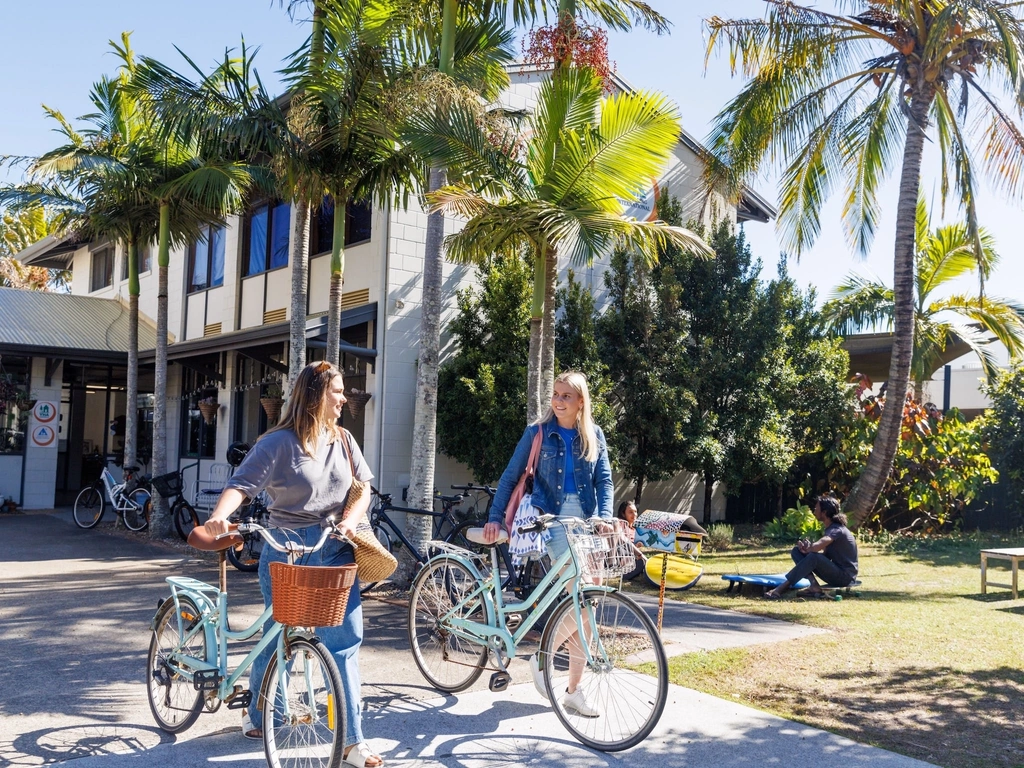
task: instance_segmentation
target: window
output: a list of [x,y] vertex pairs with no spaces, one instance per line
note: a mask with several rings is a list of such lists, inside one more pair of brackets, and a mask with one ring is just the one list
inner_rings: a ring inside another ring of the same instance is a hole
[[288,265],[290,210],[290,204],[277,201],[260,204],[253,208],[247,219],[246,234],[245,277]]
[[90,291],[93,292],[112,286],[114,252],[112,247],[107,246],[93,252],[91,256],[91,278]]
[[[217,418],[215,414],[208,424],[198,406],[200,399],[217,396],[217,386],[210,382],[204,382],[196,372],[190,369],[184,369],[182,379],[183,391],[187,394],[182,403],[182,413],[180,453],[182,457],[200,458],[214,458],[216,453]],[[210,365],[216,367],[216,359]]]
[[225,248],[225,241],[226,231],[225,227],[206,227],[201,238],[191,245],[189,251],[189,277],[188,292],[194,292],[222,285],[224,276]]
[[[152,257],[154,249],[152,244],[138,247],[139,273],[143,274],[152,270]],[[121,280],[128,280],[128,258],[126,252],[123,261],[123,266]]]
[[[333,201],[325,197],[321,206],[314,211],[312,217],[310,237],[310,256],[332,251],[333,242],[334,210]],[[345,248],[371,239],[371,226],[372,206],[368,203],[350,203],[347,208],[345,235]]]
[[29,401],[30,395],[29,381],[30,359],[4,355],[0,361],[0,455],[23,455],[29,416],[31,409]]

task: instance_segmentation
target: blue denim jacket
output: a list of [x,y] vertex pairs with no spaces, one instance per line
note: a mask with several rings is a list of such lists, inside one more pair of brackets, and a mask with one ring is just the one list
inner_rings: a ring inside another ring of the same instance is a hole
[[[557,421],[553,419],[538,425],[528,426],[499,482],[489,516],[488,522],[504,522],[505,510],[515,487],[526,468],[534,437],[540,428],[544,431],[535,475],[532,499],[534,506],[548,513],[559,514],[564,496],[562,477],[564,471],[566,445],[557,428]],[[597,460],[590,462],[581,457],[582,448],[579,436],[574,439],[572,454],[578,496],[585,515],[611,518],[613,513],[613,485],[606,441],[602,429],[595,425],[599,447]]]

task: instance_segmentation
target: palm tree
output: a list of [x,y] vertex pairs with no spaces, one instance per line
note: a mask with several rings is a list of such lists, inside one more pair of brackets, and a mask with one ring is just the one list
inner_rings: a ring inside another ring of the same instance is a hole
[[5,212],[0,215],[0,286],[43,291],[51,289],[67,290],[70,273],[66,270],[52,270],[42,267],[26,267],[16,258],[19,253],[32,244],[48,236],[53,228],[51,220],[42,204],[14,211]]
[[30,161],[26,184],[5,190],[0,196],[26,212],[41,204],[53,207],[57,212],[52,223],[53,231],[92,239],[108,237],[122,246],[127,262],[129,305],[129,332],[125,426],[124,465],[134,464],[136,457],[137,428],[138,358],[139,279],[138,246],[150,242],[157,232],[157,212],[153,202],[139,191],[158,177],[158,151],[147,134],[147,125],[137,100],[127,89],[136,69],[129,33],[122,33],[121,44],[109,42],[122,65],[115,79],[103,78],[93,86],[90,99],[96,111],[85,116],[86,127],[79,132],[58,111],[46,108],[66,143]]
[[[999,369],[988,337],[993,336],[1003,344],[1015,363],[1024,353],[1024,305],[1012,300],[989,296],[956,294],[932,299],[935,293],[954,280],[977,271],[986,280],[999,260],[992,237],[983,227],[979,231],[982,247],[980,256],[966,224],[958,223],[932,229],[927,206],[922,198],[918,201],[915,236],[916,260],[914,322],[914,341],[911,370],[917,401],[922,399],[923,384],[942,365],[944,352],[950,344],[962,341],[979,357],[988,378],[992,382]],[[832,298],[822,307],[823,316],[832,332],[845,335],[873,327],[892,327],[894,311],[894,290],[880,282],[852,274],[834,290]]]
[[[902,403],[908,387],[913,355],[915,293],[915,219],[925,138],[932,137],[941,155],[943,197],[952,192],[965,211],[967,230],[979,254],[982,250],[976,205],[977,176],[985,172],[1010,194],[1018,193],[1024,180],[1024,132],[987,87],[1002,88],[1020,105],[1024,35],[1020,4],[995,0],[845,0],[838,5],[848,13],[830,13],[784,0],[769,0],[765,19],[709,21],[709,54],[722,45],[728,48],[732,67],[751,79],[718,116],[709,142],[716,158],[707,168],[708,183],[723,183],[735,194],[767,159],[783,161],[779,226],[787,246],[799,254],[819,235],[821,207],[838,180],[845,181],[844,221],[852,245],[867,253],[880,217],[879,184],[897,164],[901,167],[894,250],[893,313],[894,342],[888,384],[889,400]],[[870,514],[890,470],[900,439],[900,408],[884,412],[868,464],[845,504],[856,527]]]
[[[674,108],[659,94],[647,92],[623,93],[602,99],[603,83],[590,69],[569,68],[541,85],[536,112],[529,118],[524,140],[518,131],[481,132],[475,114],[454,110],[448,116],[422,115],[410,128],[408,137],[414,148],[426,158],[445,157],[465,181],[446,186],[430,196],[433,207],[468,219],[463,229],[447,238],[448,257],[458,262],[481,261],[498,251],[527,250],[534,262],[534,294],[530,337],[539,339],[544,297],[546,263],[562,255],[574,263],[587,263],[622,242],[656,262],[658,246],[669,242],[705,255],[711,252],[701,238],[683,228],[624,218],[622,200],[633,199],[637,191],[662,171],[678,138],[678,117]],[[531,393],[539,390],[539,367],[531,368]],[[537,404],[529,416],[535,420]]]
[[[431,507],[436,449],[436,415],[440,328],[444,216],[439,208],[428,215],[424,260],[423,291],[409,495],[411,505],[422,508]],[[479,0],[475,3],[459,3],[455,0],[440,0],[441,33],[434,38],[438,71],[443,75],[456,75],[455,51],[465,48],[456,42],[457,37],[466,38],[466,16],[476,13],[481,19],[504,18],[510,10],[515,25],[533,24],[548,11],[546,5],[520,0],[501,2]],[[583,0],[582,6],[609,26],[628,30],[635,22],[650,26],[661,32],[667,28],[667,21],[644,3],[614,0]],[[448,182],[448,164],[443,157],[429,170],[427,194],[435,193]],[[576,0],[559,0],[559,23],[576,16]],[[436,19],[438,0],[425,0],[426,19]],[[482,83],[493,87],[503,80],[496,73]],[[424,538],[429,536],[429,520],[425,519],[420,522]],[[554,325],[552,320],[550,346],[553,360]],[[486,89],[481,89],[481,96],[488,98]]]

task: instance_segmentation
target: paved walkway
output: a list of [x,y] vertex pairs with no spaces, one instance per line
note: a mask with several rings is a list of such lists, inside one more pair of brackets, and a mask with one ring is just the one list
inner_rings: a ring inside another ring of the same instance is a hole
[[[142,683],[151,617],[165,591],[164,576],[183,573],[215,581],[215,566],[183,549],[151,546],[143,538],[112,535],[102,527],[91,532],[77,529],[66,512],[0,516],[0,643],[5,655],[0,668],[0,765],[27,766],[74,760],[74,768],[115,768],[159,764],[164,768],[190,767],[203,764],[265,765],[261,744],[240,738],[238,713],[225,710],[202,716],[193,728],[177,737],[162,733],[153,724]],[[739,704],[673,686],[660,725],[643,744],[627,752],[607,755],[590,751],[572,740],[531,685],[525,660],[516,660],[510,668],[516,684],[500,695],[487,691],[485,680],[459,696],[441,697],[425,685],[408,652],[404,612],[399,601],[369,600],[364,606],[367,641],[362,655],[366,733],[391,766],[603,766],[779,766],[818,768],[863,765],[909,768],[927,764],[781,719]],[[670,656],[700,649],[783,641],[821,630],[676,602],[667,605],[664,636]],[[229,581],[235,626],[258,617],[261,607],[255,577],[230,570]],[[654,615],[658,601],[644,598],[645,606]]]

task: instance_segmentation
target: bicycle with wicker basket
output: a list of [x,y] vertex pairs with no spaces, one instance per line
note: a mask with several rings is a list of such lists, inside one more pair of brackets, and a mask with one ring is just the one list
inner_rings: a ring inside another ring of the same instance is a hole
[[[535,524],[519,531],[542,531],[556,525],[564,527],[569,545],[526,599],[505,601],[496,546],[508,541],[504,532],[484,556],[445,542],[430,542],[441,551],[423,566],[412,585],[409,610],[409,637],[415,663],[427,681],[441,692],[454,693],[472,686],[493,659],[490,690],[503,691],[512,680],[506,666],[533,625],[551,608],[540,642],[539,664],[544,690],[562,724],[583,744],[601,751],[620,751],[640,743],[658,723],[666,703],[668,687],[667,658],[653,621],[632,599],[618,591],[615,583],[636,564],[631,535],[620,520],[587,520],[541,515]],[[484,545],[482,527],[467,532],[473,542]],[[589,707],[582,707],[574,696],[580,690]],[[575,675],[578,679],[573,694],[565,695]]]
[[[331,517],[330,523],[315,546],[305,546],[289,541],[280,544],[266,528],[254,522],[242,522],[230,533],[214,539],[197,527],[188,542],[198,549],[219,552],[220,587],[186,577],[167,577],[171,593],[160,605],[152,622],[153,635],[147,661],[147,688],[150,707],[159,728],[169,733],[180,733],[192,726],[204,709],[214,713],[224,702],[230,710],[257,706],[263,708],[263,737],[266,759],[273,768],[339,766],[342,760],[345,710],[341,676],[331,653],[314,635],[311,628],[341,624],[357,566],[315,567],[299,565],[300,559],[321,549],[331,535],[340,536]],[[229,629],[225,549],[238,545],[242,534],[262,535],[266,545],[288,554],[288,562],[271,563],[272,603],[252,625],[240,630]],[[262,650],[270,647],[275,649],[257,696],[238,682]],[[228,669],[228,643],[255,637],[263,629],[263,636],[233,671]],[[265,631],[264,624],[273,617],[273,624]]]

